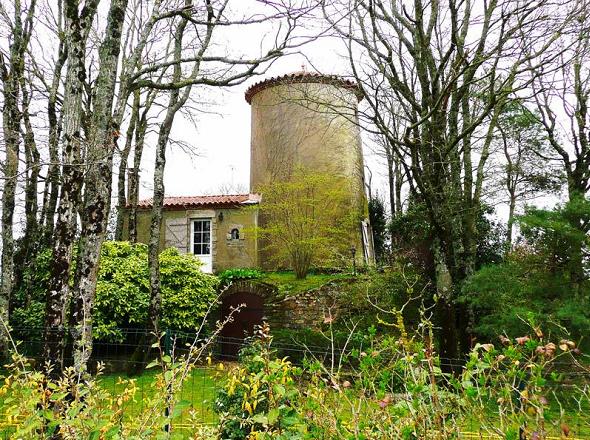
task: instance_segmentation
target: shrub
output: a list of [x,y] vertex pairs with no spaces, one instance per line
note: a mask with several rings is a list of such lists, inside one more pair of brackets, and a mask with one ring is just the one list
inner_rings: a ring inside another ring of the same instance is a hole
[[[489,340],[502,333],[512,337],[519,336],[528,330],[529,323],[542,328],[547,332],[553,332],[557,337],[567,336],[569,332],[576,338],[581,338],[590,332],[590,305],[587,292],[584,296],[572,296],[569,281],[566,274],[548,270],[539,255],[522,248],[510,253],[502,264],[485,266],[467,279],[462,289],[462,294],[459,300],[467,304],[473,315],[478,317],[473,329],[482,340]],[[588,282],[581,286],[588,292]]]
[[2,409],[0,434],[3,438],[26,439],[127,439],[131,440],[160,439],[208,438],[217,438],[215,427],[203,428],[195,412],[190,410],[190,402],[182,398],[182,390],[190,375],[191,370],[200,362],[221,328],[216,328],[211,337],[207,338],[196,337],[182,356],[175,356],[173,351],[168,355],[158,343],[159,357],[150,365],[159,367],[153,381],[139,385],[140,379],[118,379],[116,394],[105,387],[101,380],[101,365],[96,376],[80,374],[68,367],[59,375],[49,367],[35,370],[25,357],[16,352],[12,353],[12,360],[0,373],[0,405]]
[[499,344],[476,344],[464,365],[455,364],[455,374],[446,374],[441,371],[443,363],[451,361],[438,358],[432,343],[432,324],[426,319],[422,319],[419,331],[411,332],[406,330],[399,311],[391,310],[391,325],[397,328],[400,338],[371,332],[366,335],[369,343],[361,350],[353,349],[348,354],[352,362],[345,367],[331,370],[321,362],[312,363],[307,370],[309,379],[298,408],[299,414],[304,414],[310,438],[379,439],[451,439],[462,438],[466,429],[475,422],[480,437],[493,437],[515,440],[519,438],[540,439],[569,437],[573,424],[580,434],[589,422],[579,418],[590,403],[588,386],[581,380],[567,383],[567,395],[558,392],[565,379],[556,369],[565,364],[582,366],[576,346],[570,339],[554,343],[537,328],[529,329],[529,335],[513,339],[502,337]]
[[261,278],[263,274],[260,270],[251,268],[235,268],[231,269],[228,269],[218,274],[221,286],[228,286],[233,282],[238,280],[257,279]]
[[298,364],[304,361],[307,356],[312,355],[316,358],[324,360],[330,359],[333,352],[339,353],[346,348],[362,348],[363,338],[360,334],[354,333],[351,338],[350,333],[344,330],[334,329],[324,332],[307,328],[297,329],[292,329],[284,328],[272,330],[273,339],[273,343],[279,357],[283,357],[288,356],[290,360]]
[[240,364],[231,369],[225,381],[223,388],[219,390],[215,403],[215,408],[220,417],[219,427],[221,439],[264,439],[268,438],[285,439],[303,438],[302,435],[305,431],[304,419],[296,412],[295,405],[301,395],[294,380],[301,372],[285,359],[276,358],[271,346],[272,338],[269,333],[269,327],[265,324],[256,330],[254,335],[240,353]]
[[[149,271],[147,261],[147,246],[143,244],[132,244],[128,242],[107,241],[102,245],[94,309],[94,333],[96,338],[104,340],[121,341],[124,337],[121,328],[143,326],[147,318],[150,294],[149,287]],[[201,264],[197,257],[190,255],[180,254],[175,248],[163,250],[159,257],[162,294],[162,326],[178,330],[193,331],[197,328],[211,303],[216,298],[217,278],[200,270]],[[27,301],[19,299],[19,305],[13,312],[11,318],[14,327],[42,327],[45,313],[44,303],[48,277],[51,251],[47,250],[39,255],[35,269],[35,278],[39,283],[35,295]],[[14,335],[18,338],[33,337],[23,330]],[[41,336],[38,330],[34,335]]]
[[96,337],[100,339],[121,339],[122,335],[119,329],[123,327],[131,327],[143,324],[146,318],[149,305],[149,272],[147,264],[147,246],[143,244],[132,244],[128,242],[106,242],[102,245],[97,285],[94,312],[95,325],[94,329]]
[[217,277],[201,272],[201,263],[198,258],[191,255],[180,254],[176,248],[170,248],[163,251],[159,256],[162,293],[162,326],[178,330],[194,330],[198,328],[210,305],[217,298],[216,289],[219,282]]

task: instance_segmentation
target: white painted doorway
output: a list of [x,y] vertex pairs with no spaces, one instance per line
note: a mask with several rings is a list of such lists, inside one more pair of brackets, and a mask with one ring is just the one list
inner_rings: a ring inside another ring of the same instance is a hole
[[211,232],[212,218],[206,218],[204,219],[198,219],[192,220],[191,248],[193,254],[197,256],[203,264],[202,271],[208,273],[212,273],[212,241]]

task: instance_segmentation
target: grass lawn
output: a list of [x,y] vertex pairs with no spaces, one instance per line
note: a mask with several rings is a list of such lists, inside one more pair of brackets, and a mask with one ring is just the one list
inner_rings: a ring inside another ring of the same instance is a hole
[[[179,401],[183,401],[187,406],[173,422],[182,424],[190,410],[195,411],[199,420],[203,423],[215,423],[216,415],[213,410],[213,401],[215,397],[217,382],[219,381],[218,372],[211,368],[194,368],[185,382],[179,397]],[[160,391],[154,386],[156,371],[148,370],[136,379],[137,390],[134,401],[130,401],[125,408],[126,413],[131,417],[141,412],[148,400],[155,398]],[[120,394],[124,390],[126,385],[119,379],[126,379],[125,374],[105,374],[100,377],[99,382],[100,386],[114,395]]]
[[[183,425],[189,423],[189,411],[193,411],[198,422],[204,424],[214,424],[217,420],[217,416],[213,410],[213,403],[216,393],[217,385],[221,379],[220,372],[212,368],[201,367],[192,370],[183,387],[177,401],[184,401],[183,410],[179,415],[173,418],[172,427],[177,431],[183,431]],[[156,399],[161,392],[155,386],[157,371],[153,370],[147,370],[142,375],[135,378],[137,390],[134,400],[127,402],[124,407],[124,417],[132,418],[152,407],[148,405],[150,400]],[[124,373],[102,374],[97,380],[100,386],[114,396],[121,394],[127,386],[121,379],[128,379]],[[7,420],[4,412],[0,411],[0,440],[8,439],[14,431],[12,423]],[[3,408],[4,399],[8,396],[1,396],[0,401],[0,409]],[[164,411],[165,405],[162,400],[157,406]]]

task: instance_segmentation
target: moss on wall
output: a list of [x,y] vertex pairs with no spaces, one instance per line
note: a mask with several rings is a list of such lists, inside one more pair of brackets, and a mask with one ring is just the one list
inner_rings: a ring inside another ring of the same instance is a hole
[[[358,99],[354,91],[337,85],[301,82],[297,83],[280,83],[264,89],[251,96],[251,165],[250,184],[253,191],[278,181],[287,180],[296,169],[303,168],[314,172],[340,176],[347,182],[350,201],[347,208],[358,213],[358,219],[369,217],[364,186],[364,169],[361,139],[357,119]],[[363,243],[360,223],[351,226],[352,243],[346,243],[346,249],[355,246],[359,265],[363,263]],[[279,264],[270,264],[277,257],[264,249],[268,247],[261,242],[259,260],[266,270],[282,268]],[[264,226],[264,216],[259,220]]]

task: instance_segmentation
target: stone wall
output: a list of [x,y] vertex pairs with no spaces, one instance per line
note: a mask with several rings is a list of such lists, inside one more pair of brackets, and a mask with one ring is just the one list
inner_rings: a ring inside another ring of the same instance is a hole
[[341,291],[338,287],[343,281],[336,283],[330,283],[315,289],[285,297],[280,294],[277,287],[257,280],[235,281],[221,296],[231,295],[238,292],[248,292],[262,297],[264,301],[264,318],[272,328],[307,329],[316,330],[329,319],[334,319],[339,316],[345,303],[340,296]]

